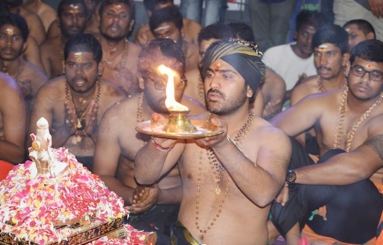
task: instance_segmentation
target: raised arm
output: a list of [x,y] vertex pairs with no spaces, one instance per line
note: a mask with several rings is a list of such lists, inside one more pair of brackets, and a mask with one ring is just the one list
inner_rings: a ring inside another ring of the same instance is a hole
[[2,119],[3,129],[3,134],[0,138],[0,159],[14,163],[21,163],[24,159],[25,150],[26,122],[26,108],[22,94],[16,82],[10,77],[4,74],[0,74],[0,111]]
[[185,147],[185,144],[183,140],[166,139],[164,138],[152,137],[152,138],[145,147],[141,148],[141,150],[136,154],[135,163],[135,177],[138,183],[146,185],[154,183],[171,170],[177,162],[181,155]]

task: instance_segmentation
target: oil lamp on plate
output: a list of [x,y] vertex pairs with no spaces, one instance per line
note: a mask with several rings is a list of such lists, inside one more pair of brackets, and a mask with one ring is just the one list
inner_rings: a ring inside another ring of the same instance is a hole
[[138,124],[136,130],[141,133],[167,138],[181,138],[185,139],[192,138],[199,138],[217,135],[222,133],[222,130],[218,127],[205,121],[197,120],[190,120],[188,117],[190,110],[185,106],[175,101],[174,92],[175,91],[174,84],[174,80],[175,72],[169,68],[163,65],[158,66],[159,73],[168,75],[168,80],[166,88],[166,97],[165,104],[170,113],[169,117],[170,118],[156,121],[149,120]]

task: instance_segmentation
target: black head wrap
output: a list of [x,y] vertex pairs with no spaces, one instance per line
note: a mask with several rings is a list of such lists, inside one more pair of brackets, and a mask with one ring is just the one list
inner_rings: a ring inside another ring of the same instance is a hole
[[[236,40],[230,42],[224,41],[213,43],[207,50],[204,58],[202,62],[202,70],[201,75],[204,81],[207,70],[213,61],[220,59],[226,62],[236,69],[237,72],[243,77],[245,81],[255,93],[260,85],[264,80],[265,74],[265,66],[261,59],[262,53],[258,51],[257,46],[252,43],[243,41]],[[254,101],[254,97],[250,101],[251,104]]]

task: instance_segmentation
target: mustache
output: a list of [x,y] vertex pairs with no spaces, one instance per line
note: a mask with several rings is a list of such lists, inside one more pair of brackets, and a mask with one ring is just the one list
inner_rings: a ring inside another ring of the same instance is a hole
[[318,66],[318,70],[323,69],[325,69],[329,71],[332,69],[324,66],[320,66],[319,68]]
[[83,81],[88,82],[88,81],[85,77],[79,76],[77,76],[73,78],[72,81],[73,82],[77,82],[79,80],[85,80]]
[[216,93],[220,95],[220,96],[224,98],[225,97],[223,93],[220,91],[216,89],[212,88],[208,90],[207,94],[212,93]]

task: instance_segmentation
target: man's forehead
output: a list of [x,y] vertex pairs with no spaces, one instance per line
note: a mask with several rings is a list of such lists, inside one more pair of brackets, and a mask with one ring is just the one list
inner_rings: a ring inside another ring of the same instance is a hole
[[64,11],[62,12],[66,12],[75,13],[84,12],[84,6],[82,4],[78,3],[74,4],[64,5],[63,9]]
[[74,62],[78,62],[89,61],[89,59],[92,59],[93,61],[93,54],[92,52],[78,51],[70,51],[68,55],[68,59],[69,59]]
[[2,32],[7,34],[8,35],[20,34],[21,32],[19,28],[15,26],[8,24],[4,25],[3,25],[0,29]]
[[320,52],[335,51],[339,49],[340,48],[335,45],[330,43],[323,43],[321,44],[317,47],[314,48],[315,51]]
[[171,27],[170,23],[166,22],[165,22],[161,24],[153,31],[157,33],[159,32],[159,33],[168,31]]
[[366,60],[361,57],[356,56],[355,59],[351,65],[358,65],[363,67],[369,69],[379,70],[383,72],[383,63],[381,63],[373,61]]
[[302,31],[307,32],[314,33],[316,32],[316,28],[314,26],[307,23],[303,23],[300,27],[301,28],[297,31],[300,32],[304,32]]
[[129,11],[129,6],[123,3],[120,3],[116,4],[111,4],[106,6],[105,9],[105,10],[114,11],[119,11],[117,12],[125,11]]

